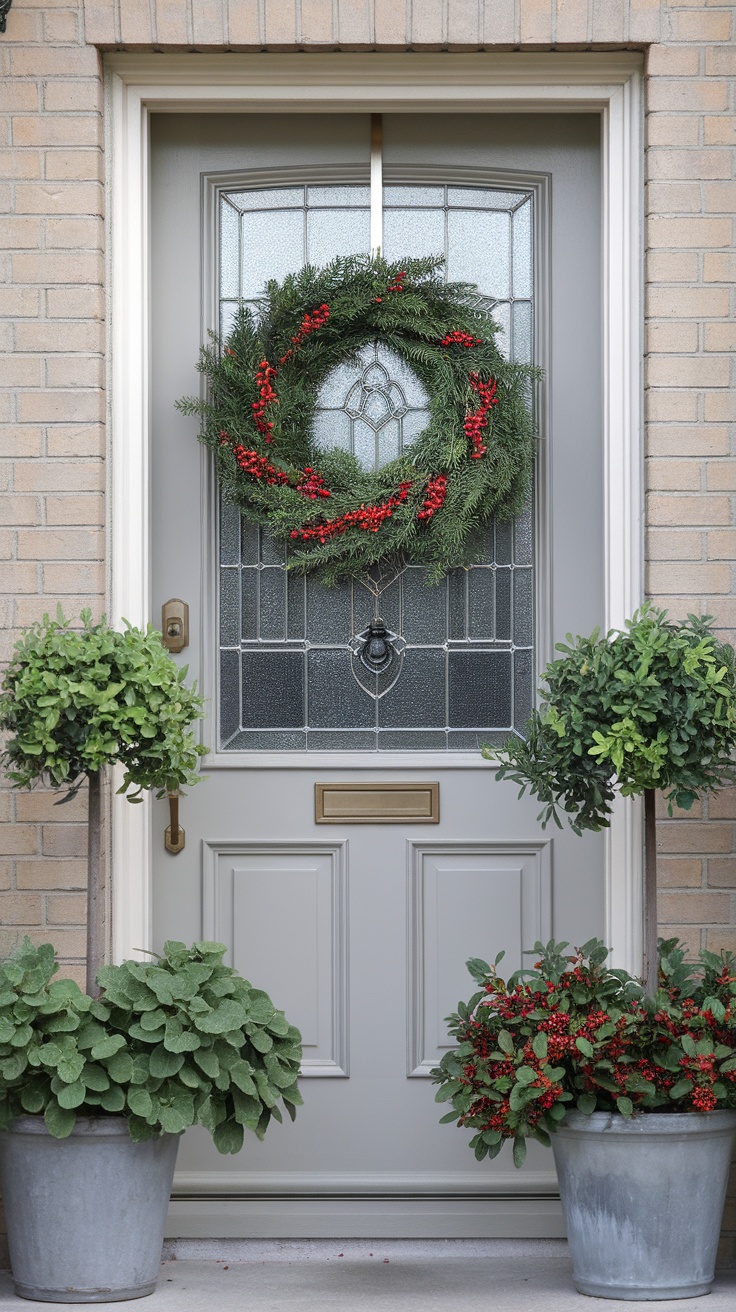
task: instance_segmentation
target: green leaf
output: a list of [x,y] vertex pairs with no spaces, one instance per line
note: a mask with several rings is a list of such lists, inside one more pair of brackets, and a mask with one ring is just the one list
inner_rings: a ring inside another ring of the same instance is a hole
[[535,1034],[532,1043],[532,1049],[534,1053],[540,1060],[544,1060],[547,1056],[548,1048],[547,1034],[542,1031]]
[[73,1109],[80,1106],[85,1100],[87,1091],[85,1083],[80,1079],[74,1083],[65,1086],[60,1089],[57,1095],[57,1100],[61,1108],[68,1109]]
[[44,1121],[50,1133],[55,1137],[60,1139],[68,1137],[74,1127],[76,1120],[76,1115],[73,1109],[67,1109],[60,1107],[56,1101],[51,1101],[46,1107],[44,1114]]
[[673,1085],[669,1092],[670,1099],[678,1099],[687,1095],[693,1090],[693,1081],[688,1078],[681,1078]]
[[125,1106],[126,1100],[125,1091],[117,1085],[113,1085],[100,1094],[100,1104],[108,1113],[115,1113],[123,1111]]
[[583,1093],[577,1098],[576,1103],[577,1109],[585,1115],[590,1115],[596,1110],[597,1102],[596,1094],[590,1093]]
[[518,1083],[524,1086],[528,1086],[532,1084],[537,1077],[537,1073],[532,1067],[521,1065],[516,1071],[516,1079]]
[[633,1113],[633,1104],[631,1100],[624,1096],[619,1096],[616,1100],[616,1106],[618,1111],[625,1117],[630,1117]]
[[520,1168],[524,1164],[526,1157],[526,1144],[525,1139],[521,1136],[517,1135],[514,1140],[513,1149],[513,1163],[516,1168]]
[[70,1084],[75,1082],[79,1079],[86,1064],[86,1060],[83,1054],[71,1051],[62,1055],[57,1065],[57,1074],[61,1080]]
[[153,1051],[150,1058],[150,1073],[153,1078],[164,1078],[177,1074],[184,1061],[184,1056],[180,1053],[174,1053],[167,1051],[163,1044],[159,1044]]
[[20,1099],[21,1105],[26,1112],[30,1114],[36,1114],[42,1111],[45,1101],[45,1097],[42,1089],[37,1086],[26,1086],[20,1090]]
[[152,1102],[150,1093],[145,1089],[135,1086],[128,1089],[127,1094],[127,1102],[130,1109],[135,1115],[144,1119],[151,1115],[152,1107]]
[[218,1151],[223,1154],[234,1154],[240,1151],[243,1145],[244,1133],[243,1126],[232,1120],[222,1122],[216,1126],[213,1132],[213,1140]]
[[96,1062],[112,1056],[122,1049],[126,1047],[126,1040],[123,1035],[114,1033],[108,1035],[93,1046],[91,1050],[91,1056]]
[[131,1079],[133,1072],[133,1058],[129,1052],[121,1050],[114,1054],[106,1063],[106,1068],[110,1078],[118,1084],[127,1084]]
[[498,1032],[497,1040],[498,1046],[505,1055],[512,1056],[515,1050],[513,1038],[507,1030],[503,1029]]

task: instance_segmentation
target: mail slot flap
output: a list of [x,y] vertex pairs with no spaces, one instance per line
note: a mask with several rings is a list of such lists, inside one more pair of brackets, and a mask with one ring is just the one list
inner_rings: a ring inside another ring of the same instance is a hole
[[439,823],[439,782],[339,782],[317,783],[315,787],[315,821],[319,824],[352,823],[373,823],[377,824],[398,823]]

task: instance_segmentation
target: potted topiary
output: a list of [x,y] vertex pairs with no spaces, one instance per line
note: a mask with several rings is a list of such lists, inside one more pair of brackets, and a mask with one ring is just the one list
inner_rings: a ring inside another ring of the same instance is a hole
[[535,944],[536,968],[517,972],[506,982],[492,966],[476,958],[467,963],[477,991],[450,1019],[450,1032],[460,1045],[446,1054],[433,1074],[439,1101],[453,1104],[443,1120],[474,1131],[470,1143],[478,1160],[495,1157],[510,1140],[515,1165],[522,1166],[529,1137],[553,1146],[573,1265],[573,1277],[579,1292],[598,1297],[632,1300],[689,1298],[709,1291],[712,1281],[736,1118],[736,960],[702,953],[697,967],[689,966],[674,939],[663,944],[662,985],[654,1001],[645,994],[639,979],[606,966],[607,949],[593,939],[571,955],[564,955],[565,943]]
[[97,1302],[143,1296],[155,1288],[179,1136],[195,1122],[208,1127],[220,1152],[237,1152],[246,1127],[261,1137],[282,1103],[293,1117],[299,1097],[300,1036],[266,996],[223,964],[223,945],[166,943],[163,958],[104,967],[104,926],[101,839],[102,773],[114,761],[124,766],[122,790],[135,802],[143,789],[155,789],[159,796],[197,782],[198,747],[190,726],[201,715],[202,701],[170,658],[155,629],[116,631],[83,611],[81,628],[48,616],[25,632],[5,675],[0,700],[0,726],[11,733],[2,757],[17,788],[43,781],[67,789],[63,802],[89,780],[88,962],[86,994],[71,980],[57,980],[53,946],[24,944],[0,969],[0,1162],[15,1292],[40,1301]]
[[[602,968],[606,951],[596,941],[568,960],[564,981],[542,974],[541,988],[567,990],[562,1016],[574,1005],[588,1005],[598,1027],[563,1031],[572,1043],[558,1062],[562,1075],[544,1074],[571,1096],[553,1102],[558,1109],[541,1131],[557,1131],[552,1139],[578,1289],[605,1297],[634,1298],[690,1297],[711,1287],[716,1247],[702,1231],[713,1224],[713,1215],[692,1204],[695,1176],[687,1172],[688,1187],[665,1192],[684,1142],[698,1142],[694,1157],[701,1165],[700,1186],[723,1206],[727,1169],[736,1126],[736,1099],[728,1065],[736,1022],[731,989],[734,963],[709,955],[697,980],[682,974],[683,951],[674,940],[657,948],[655,795],[662,790],[670,808],[690,809],[698,797],[736,780],[736,663],[732,648],[715,638],[707,617],[673,624],[663,611],[646,604],[620,632],[568,640],[543,675],[542,708],[532,714],[525,738],[510,738],[502,749],[483,748],[484,755],[499,764],[497,778],[510,778],[543,801],[542,824],[565,815],[576,833],[608,826],[615,794],[645,798],[645,987],[638,998],[636,981],[622,972],[605,971],[605,988],[599,997],[597,977],[585,998],[574,971]],[[631,1227],[643,1226],[646,1213],[656,1219],[656,1251],[670,1238],[669,1262],[694,1248],[679,1239],[697,1229],[696,1250],[710,1258],[695,1262],[668,1285],[651,1252],[637,1262]],[[627,1015],[626,1086],[589,1080],[597,1043],[609,1040],[620,1013]],[[660,1205],[634,1217],[631,1204],[646,1141],[648,1175],[661,1183]],[[520,1084],[510,1067],[510,1085],[490,1099],[509,1093],[517,1109],[545,1098],[526,1059]],[[691,1079],[687,1064],[693,1057],[704,1063],[726,1063],[707,1097]],[[441,1097],[455,1097],[457,1054],[449,1053],[437,1071]],[[680,1033],[670,1007],[703,1012],[701,1034]],[[684,1073],[668,1085],[667,1041],[656,1027],[672,1026],[669,1062],[676,1055]],[[723,1161],[718,1173],[702,1145],[715,1136]],[[539,1053],[546,1042],[545,1016],[535,1037]],[[487,1014],[476,997],[471,1012],[484,1023]],[[727,999],[706,993],[717,982]],[[539,969],[549,973],[551,948]],[[503,1141],[481,1139],[475,1150]],[[460,1093],[460,1124],[468,1113]],[[457,1014],[465,1023],[470,1015],[466,1007]],[[510,1057],[514,1042],[504,1038]]]

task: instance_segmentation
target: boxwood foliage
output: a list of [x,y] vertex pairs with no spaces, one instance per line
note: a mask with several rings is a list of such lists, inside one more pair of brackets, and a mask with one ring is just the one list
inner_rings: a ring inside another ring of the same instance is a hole
[[138,1142],[164,1132],[178,1133],[197,1123],[207,1127],[221,1153],[236,1153],[242,1146],[246,1127],[262,1138],[273,1116],[281,1122],[281,1105],[293,1119],[301,1099],[297,1084],[302,1038],[268,996],[223,963],[224,945],[212,942],[167,942],[160,958],[105,967],[99,975],[103,990],[99,1000],[86,996],[72,979],[53,979],[58,970],[51,944],[34,947],[27,938],[20,949],[0,967],[0,1129],[23,1113],[42,1114],[50,1133],[61,1139],[71,1134],[77,1116],[118,1115],[127,1117],[132,1138]]
[[560,812],[565,814],[575,834],[608,826],[615,792],[634,797],[649,789],[662,790],[670,806],[689,810],[700,795],[736,781],[736,662],[733,647],[718,640],[710,626],[710,617],[689,616],[681,623],[668,620],[666,612],[647,603],[626,623],[625,630],[568,639],[556,649],[563,654],[544,670],[541,709],[532,713],[523,738],[510,737],[502,748],[483,747],[483,755],[501,764],[496,778],[510,778],[544,803],[539,818],[545,826],[551,818],[560,826]]
[[207,750],[196,742],[190,723],[202,716],[203,699],[184,683],[188,669],[177,667],[162,644],[161,634],[150,625],[143,631],[126,623],[123,633],[113,629],[103,620],[93,623],[90,610],[81,611],[81,628],[74,628],[59,609],[55,620],[47,616],[25,630],[8,665],[0,690],[0,727],[11,734],[1,758],[16,787],[29,788],[40,779],[57,788],[68,787],[67,801],[77,792],[85,777],[109,763],[120,762],[124,766],[123,794],[133,787],[128,800],[139,801],[141,790],[154,789],[159,794],[198,782],[197,760]]

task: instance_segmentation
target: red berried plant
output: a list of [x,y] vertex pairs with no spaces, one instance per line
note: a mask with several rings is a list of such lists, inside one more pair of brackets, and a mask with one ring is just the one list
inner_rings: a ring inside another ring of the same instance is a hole
[[570,1105],[585,1113],[613,1110],[630,1117],[638,1109],[667,1113],[736,1107],[736,959],[702,952],[696,964],[685,962],[685,952],[674,939],[660,943],[659,987],[653,998],[646,995],[639,979],[606,965],[608,951],[600,940],[591,940],[571,955],[564,955],[565,943],[535,944],[535,968],[517,972],[506,981],[496,971],[503,953],[492,966],[477,958],[466,964],[479,989],[447,1021],[459,1047],[447,1053],[432,1074],[439,1087],[435,1100],[452,1102],[452,1110],[441,1119],[475,1131],[470,1143],[478,1159],[497,1157],[507,1139],[512,1139],[514,1164],[523,1164],[528,1137],[546,1144]]

